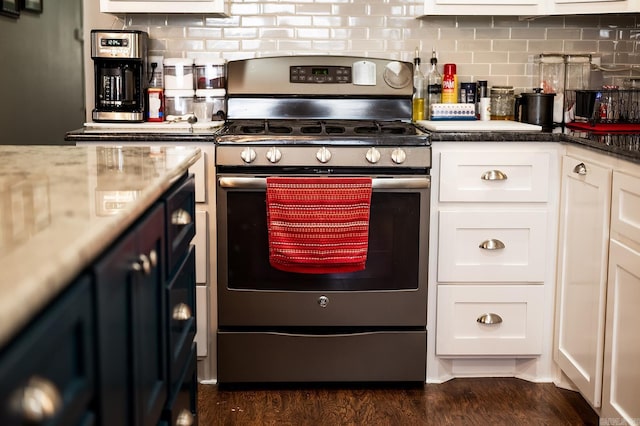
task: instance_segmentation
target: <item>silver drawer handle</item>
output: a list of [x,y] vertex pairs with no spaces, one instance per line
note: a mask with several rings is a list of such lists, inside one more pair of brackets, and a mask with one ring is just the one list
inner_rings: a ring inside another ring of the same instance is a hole
[[498,324],[503,322],[503,319],[498,314],[492,313],[488,313],[482,315],[477,318],[477,322],[481,324],[487,324],[489,325],[494,324]]
[[176,426],[190,426],[194,424],[194,417],[191,412],[187,409],[183,409],[179,414],[177,417],[176,422]]
[[580,163],[574,167],[573,172],[580,175],[586,175],[587,173],[587,169],[584,163]]
[[42,377],[35,376],[30,378],[26,386],[14,393],[13,401],[16,412],[26,421],[30,423],[40,423],[52,418],[58,413],[62,405],[62,399],[59,391],[52,382]]
[[183,303],[179,303],[173,308],[172,317],[174,320],[181,321],[185,321],[191,318],[192,316],[192,312],[190,308],[187,304]]
[[155,250],[151,250],[149,254],[150,255],[140,254],[138,260],[132,264],[132,269],[135,271],[142,272],[146,275],[151,275],[151,269],[157,266],[157,254]]
[[495,180],[505,180],[507,179],[507,175],[501,171],[499,170],[490,170],[485,172],[481,175],[481,179],[484,180],[494,181]]
[[488,239],[479,244],[479,248],[487,250],[496,250],[503,249],[505,248],[505,244],[501,241],[497,239]]
[[171,221],[172,225],[187,225],[193,222],[190,213],[183,209],[179,209],[175,211],[174,211],[171,216]]

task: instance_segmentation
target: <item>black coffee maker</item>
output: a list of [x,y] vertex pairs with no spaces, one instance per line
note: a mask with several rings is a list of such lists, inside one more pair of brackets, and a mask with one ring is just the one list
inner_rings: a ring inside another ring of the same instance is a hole
[[148,36],[146,32],[135,30],[91,30],[91,55],[94,62],[95,86],[95,108],[92,113],[93,120],[97,122],[143,122],[145,117],[145,107],[147,52]]

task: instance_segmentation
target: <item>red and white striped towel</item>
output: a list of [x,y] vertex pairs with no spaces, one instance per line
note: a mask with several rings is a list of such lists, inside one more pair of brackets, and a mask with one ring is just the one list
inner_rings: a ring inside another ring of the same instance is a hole
[[268,177],[267,182],[267,214],[270,264],[276,269],[292,272],[317,274],[351,272],[365,269],[368,249],[368,238],[371,192],[371,178],[318,178]]

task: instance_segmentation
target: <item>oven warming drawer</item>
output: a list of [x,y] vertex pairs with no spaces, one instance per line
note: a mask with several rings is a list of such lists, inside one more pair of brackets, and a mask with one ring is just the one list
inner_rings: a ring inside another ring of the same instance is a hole
[[222,384],[229,383],[280,382],[424,382],[426,377],[426,330],[407,331],[380,331],[346,334],[313,335],[309,334],[291,334],[272,332],[250,332],[218,331],[218,382]]

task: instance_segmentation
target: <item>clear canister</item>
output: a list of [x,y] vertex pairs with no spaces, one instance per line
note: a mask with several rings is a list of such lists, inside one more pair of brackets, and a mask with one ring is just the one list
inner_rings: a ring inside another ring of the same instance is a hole
[[226,89],[198,89],[195,93],[195,99],[194,108],[195,114],[199,121],[210,121],[225,120],[226,116]]
[[194,112],[193,106],[195,90],[165,90],[164,94],[165,98],[165,108],[166,116],[173,115],[178,115],[193,114]]
[[490,116],[491,120],[514,120],[514,111],[515,99],[513,86],[492,86],[490,92]]
[[198,89],[225,89],[226,71],[226,61],[223,59],[211,59],[197,58],[195,61],[196,87]]
[[164,88],[168,90],[194,90],[194,77],[193,73],[194,69],[194,63],[193,59],[183,58],[165,58],[163,63],[164,77]]

